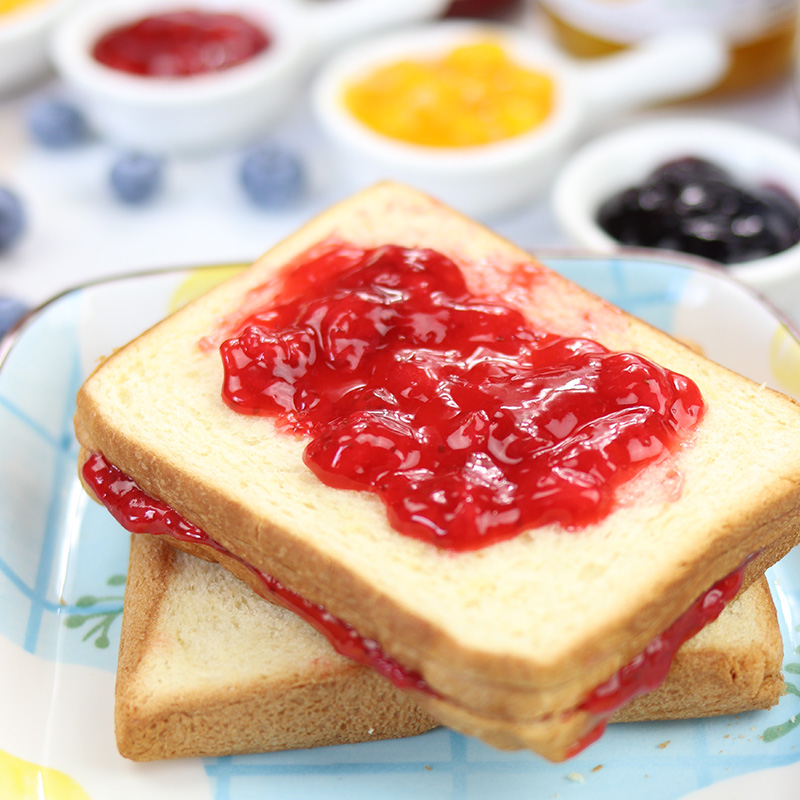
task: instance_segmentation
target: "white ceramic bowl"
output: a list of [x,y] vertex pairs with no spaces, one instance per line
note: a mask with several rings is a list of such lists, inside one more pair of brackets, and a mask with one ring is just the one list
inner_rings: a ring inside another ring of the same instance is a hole
[[[602,254],[613,253],[621,245],[597,224],[596,215],[602,203],[618,191],[638,183],[651,171],[668,160],[685,156],[697,156],[711,161],[726,169],[737,179],[747,184],[773,184],[781,187],[800,202],[800,147],[749,126],[710,119],[677,118],[638,125],[608,134],[590,143],[577,152],[564,167],[557,179],[553,190],[552,201],[556,217],[565,234],[574,242]],[[800,313],[800,243],[781,253],[724,268],[729,274],[763,294],[780,308]]]
[[79,0],[32,0],[13,11],[0,15],[0,94],[24,88],[45,76],[50,68],[48,48],[49,38],[55,25],[78,4]]
[[[312,102],[318,122],[340,152],[348,175],[362,184],[382,179],[399,180],[427,191],[467,214],[487,218],[509,210],[536,196],[546,187],[580,131],[603,116],[655,101],[671,99],[709,87],[727,68],[727,51],[717,39],[702,33],[672,35],[616,57],[594,62],[589,68],[569,61],[545,43],[521,28],[449,20],[369,39],[340,53],[322,69],[312,89]],[[416,146],[386,137],[358,121],[346,108],[342,100],[344,88],[376,68],[405,58],[426,59],[440,57],[458,44],[488,39],[499,41],[516,63],[550,74],[554,82],[554,109],[546,120],[531,131],[506,140],[480,146],[453,148]]]
[[58,71],[83,104],[91,125],[103,136],[114,142],[155,153],[193,153],[239,145],[260,135],[278,121],[298,95],[317,60],[351,36],[400,21],[424,19],[439,12],[447,0],[407,0],[398,8],[369,0],[331,0],[313,5],[299,0],[192,0],[191,8],[242,14],[261,26],[272,37],[270,47],[243,63],[219,72],[169,79],[133,75],[101,65],[91,54],[94,43],[109,29],[159,12],[172,11],[183,7],[175,0],[90,0],[60,26],[52,40],[52,59]]

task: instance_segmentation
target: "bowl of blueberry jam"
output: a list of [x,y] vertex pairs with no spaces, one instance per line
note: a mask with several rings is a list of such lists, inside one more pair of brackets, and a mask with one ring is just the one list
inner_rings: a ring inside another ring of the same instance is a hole
[[560,173],[553,190],[553,209],[563,230],[574,242],[598,252],[611,253],[621,247],[668,250],[711,261],[737,279],[759,291],[781,308],[795,311],[800,305],[800,150],[799,146],[748,126],[716,120],[679,118],[633,126],[602,136],[578,151]]

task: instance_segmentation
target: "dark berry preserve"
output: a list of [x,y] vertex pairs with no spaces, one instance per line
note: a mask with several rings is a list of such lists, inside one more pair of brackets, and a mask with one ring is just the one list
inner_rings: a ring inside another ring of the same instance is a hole
[[627,188],[608,199],[599,209],[598,222],[605,231],[622,244],[673,250],[707,258],[723,264],[747,262],[781,252],[800,241],[800,206],[782,188],[770,184],[747,186],[736,181],[729,172],[706,160],[694,157],[685,157],[667,162],[655,170],[639,185]]

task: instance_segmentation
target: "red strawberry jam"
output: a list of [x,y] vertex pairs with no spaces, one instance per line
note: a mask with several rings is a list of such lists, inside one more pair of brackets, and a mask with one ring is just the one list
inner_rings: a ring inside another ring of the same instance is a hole
[[433,693],[417,673],[407,670],[385,654],[375,642],[363,639],[352,627],[330,614],[325,609],[302,598],[273,577],[262,572],[232,553],[169,506],[147,495],[132,479],[110,464],[101,455],[95,454],[86,461],[82,470],[83,476],[97,498],[126,531],[136,534],[167,535],[179,540],[211,547],[242,563],[258,576],[265,596],[291,610],[326,636],[338,653],[373,669],[399,687]]
[[239,324],[236,335],[222,343],[225,401],[238,412],[272,416],[287,430],[309,437],[304,457],[309,468],[328,486],[375,491],[385,502],[391,523],[400,532],[450,550],[470,550],[513,537],[524,530],[555,522],[572,531],[600,521],[613,507],[615,489],[672,451],[697,424],[705,406],[694,382],[634,354],[612,352],[591,339],[565,337],[532,328],[520,311],[498,300],[472,295],[457,264],[437,252],[389,246],[368,250],[339,245],[309,256],[286,273],[270,303]]
[[[258,576],[264,596],[292,610],[328,639],[337,652],[375,670],[401,689],[410,689],[438,696],[419,673],[408,669],[385,653],[377,642],[364,638],[350,625],[330,613],[323,607],[306,600],[275,579],[242,560],[164,503],[148,495],[129,477],[99,454],[94,454],[83,464],[82,475],[96,497],[125,529],[134,534],[167,535],[179,540],[207,546],[238,560]],[[725,605],[733,600],[741,587],[747,561],[735,571],[718,582],[698,598],[695,603],[641,653],[604,683],[593,690],[575,710],[589,714],[591,729],[568,751],[568,757],[575,755],[601,736],[607,721],[615,711],[636,697],[659,686],[666,677],[675,654],[682,644],[719,616]]]
[[108,31],[96,43],[93,49],[93,57],[101,63],[116,70],[143,76],[158,77],[178,77],[218,71],[245,62],[267,48],[271,42],[268,34],[252,22],[237,14],[185,10],[152,15]]

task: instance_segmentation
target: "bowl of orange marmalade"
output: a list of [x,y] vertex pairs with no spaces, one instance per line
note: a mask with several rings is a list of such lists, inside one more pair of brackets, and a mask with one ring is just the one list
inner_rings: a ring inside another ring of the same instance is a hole
[[467,21],[443,21],[374,37],[341,52],[322,68],[312,88],[312,103],[317,121],[338,152],[337,163],[361,184],[387,178],[414,185],[473,217],[484,218],[507,212],[540,195],[579,135],[597,120],[634,107],[701,91],[719,77],[727,62],[726,51],[714,37],[700,33],[674,34],[613,58],[582,66],[572,62],[522,27]]

